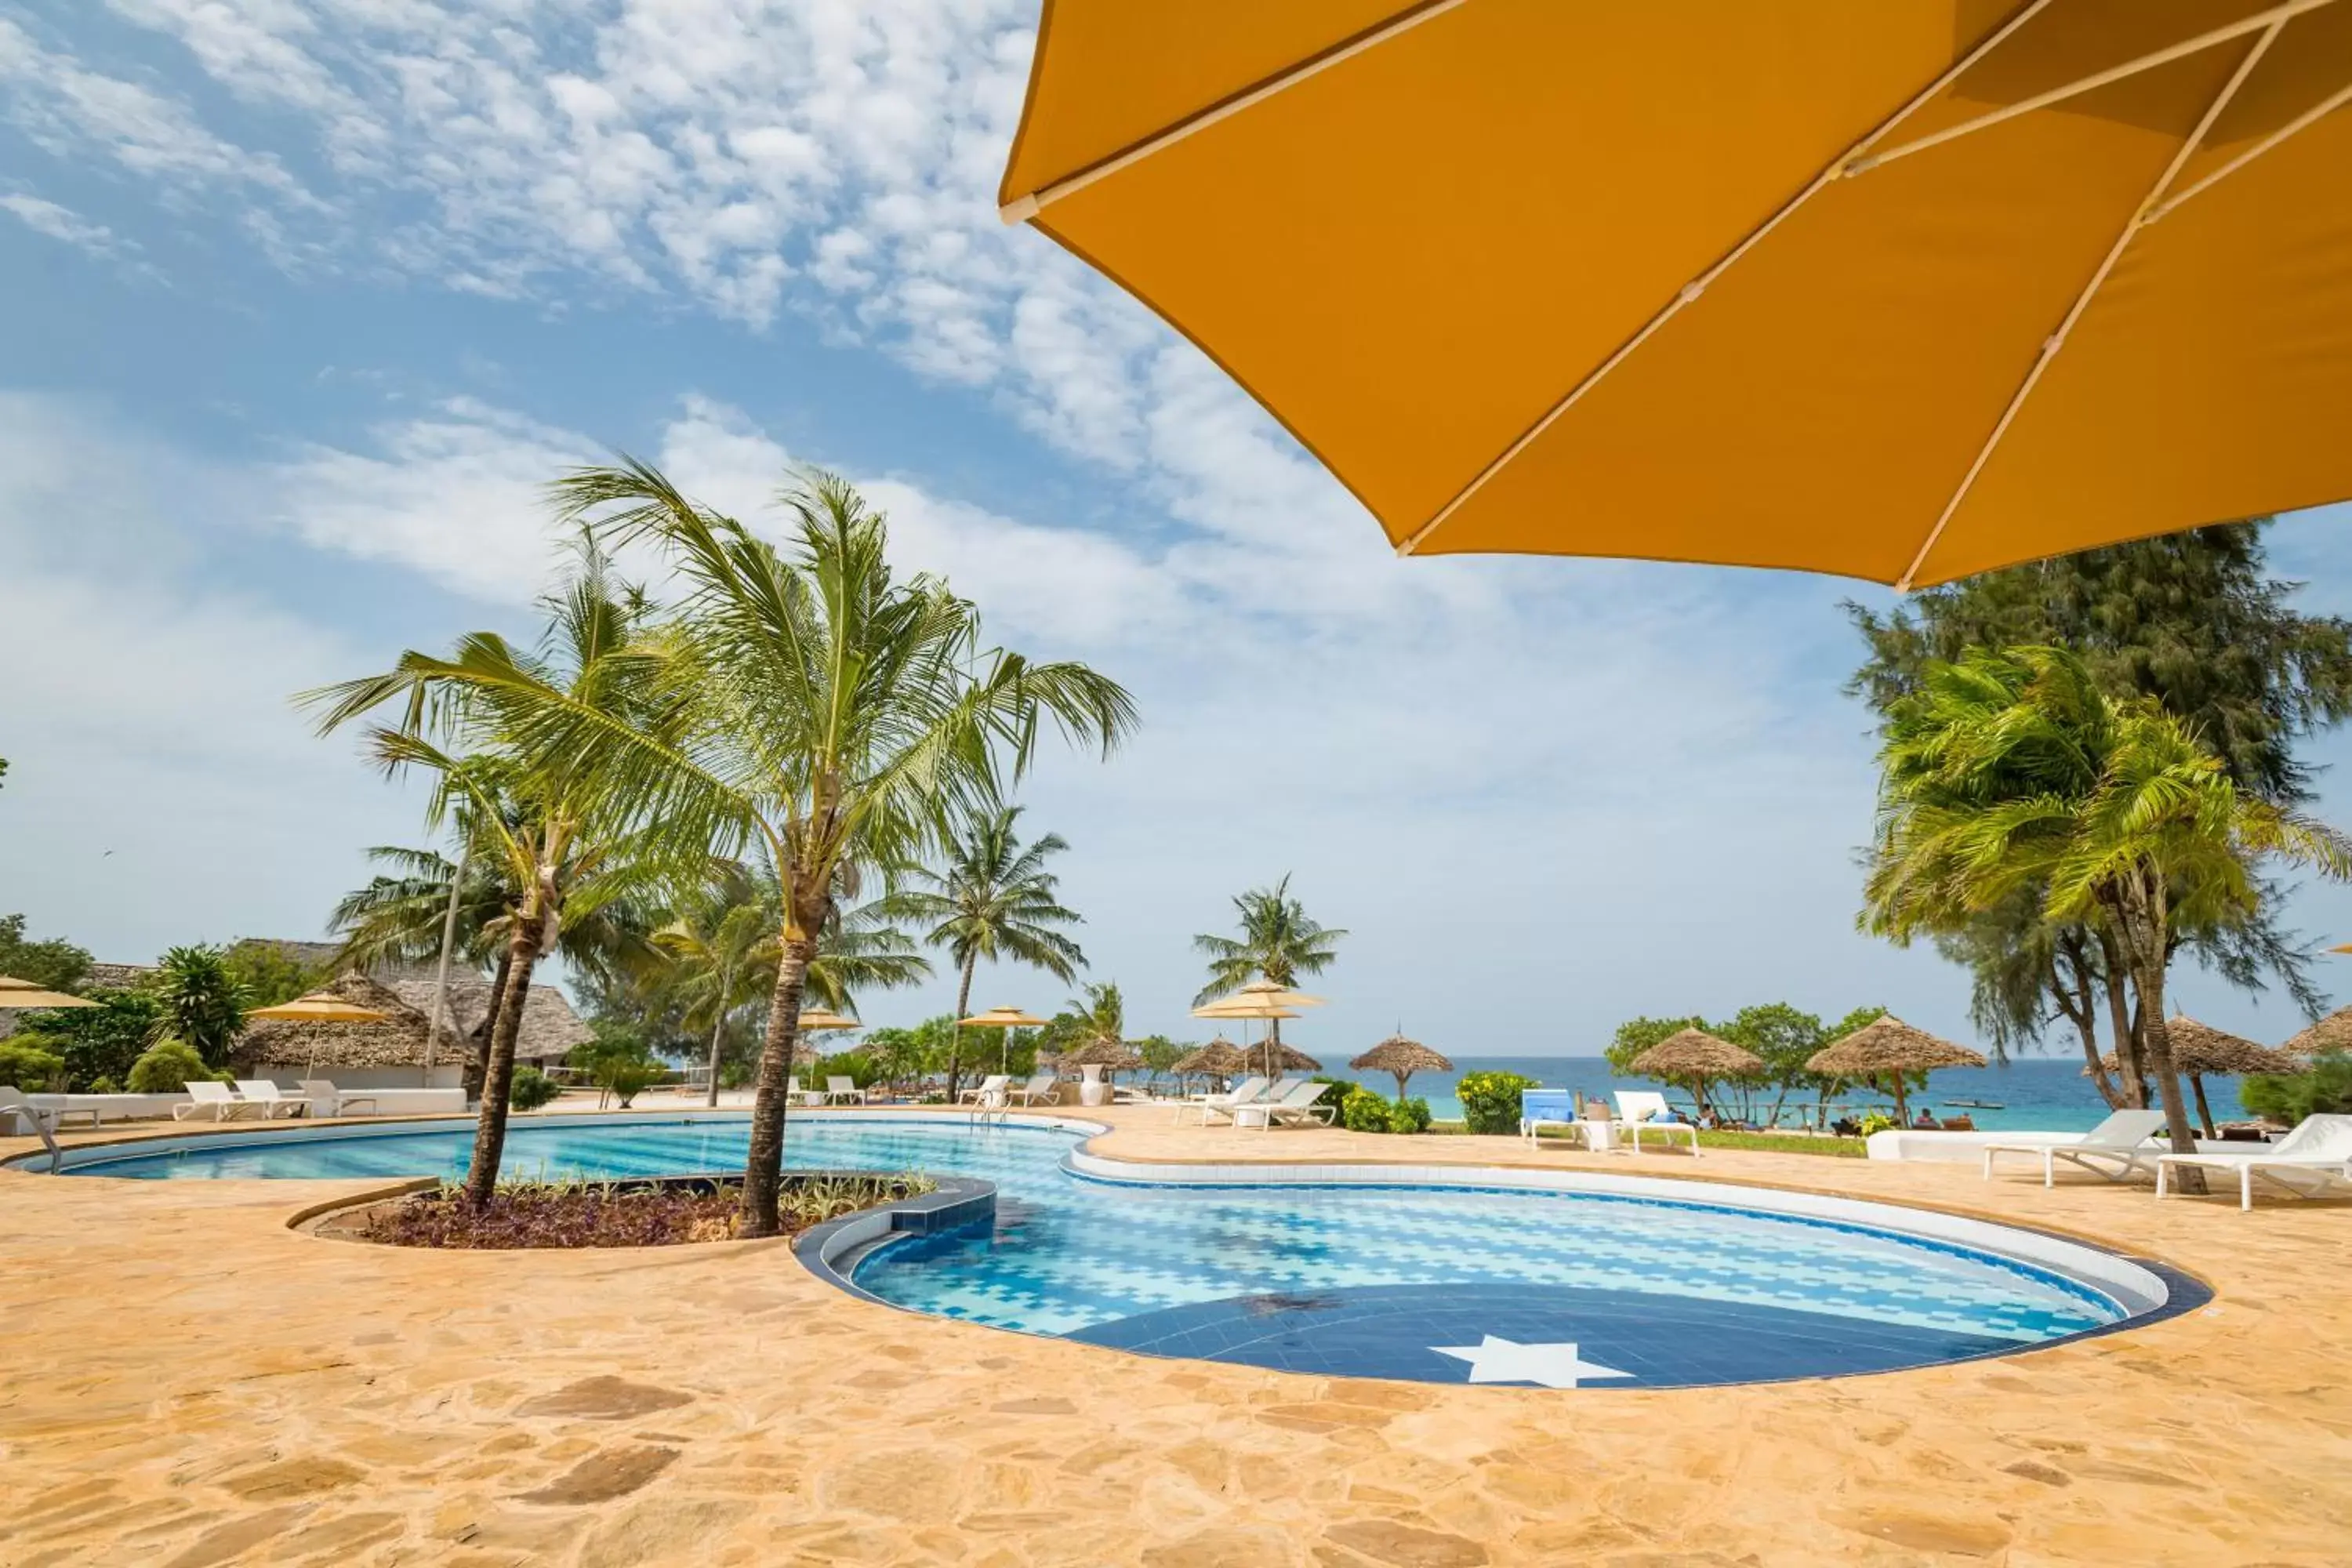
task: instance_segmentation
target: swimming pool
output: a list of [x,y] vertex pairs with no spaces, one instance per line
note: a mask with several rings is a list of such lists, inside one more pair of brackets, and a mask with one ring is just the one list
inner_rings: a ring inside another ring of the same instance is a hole
[[[795,1116],[787,1137],[788,1163],[803,1168],[913,1169],[986,1179],[999,1189],[992,1224],[891,1241],[855,1266],[855,1286],[889,1303],[933,1315],[1142,1352],[1326,1373],[1570,1386],[1679,1386],[1893,1370],[2031,1347],[2107,1328],[2165,1305],[2168,1282],[2126,1260],[2032,1233],[1880,1205],[1631,1177],[1366,1167],[1297,1170],[1126,1166],[1079,1151],[1091,1128],[1045,1123],[974,1127],[960,1117],[891,1118],[855,1113]],[[69,1152],[66,1173],[155,1179],[459,1176],[469,1154],[470,1122],[187,1138]],[[722,1114],[522,1121],[509,1134],[509,1173],[599,1179],[740,1168],[749,1121]]]

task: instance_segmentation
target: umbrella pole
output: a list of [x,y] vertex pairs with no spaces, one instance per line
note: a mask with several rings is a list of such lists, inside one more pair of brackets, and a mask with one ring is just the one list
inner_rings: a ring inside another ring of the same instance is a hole
[[2204,1135],[2210,1141],[2218,1137],[2200,1074],[2191,1073],[2188,1075],[2193,1091],[2194,1100]]

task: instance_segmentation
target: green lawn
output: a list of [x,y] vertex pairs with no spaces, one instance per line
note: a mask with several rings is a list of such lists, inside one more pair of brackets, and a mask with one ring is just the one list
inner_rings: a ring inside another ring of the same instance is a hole
[[[1752,1150],[1844,1158],[1863,1158],[1867,1154],[1864,1140],[1856,1138],[1837,1138],[1832,1136],[1702,1131],[1699,1135],[1702,1147]],[[1439,1124],[1433,1125],[1432,1131],[1459,1130],[1461,1124]],[[1546,1131],[1540,1135],[1546,1141],[1568,1135]]]

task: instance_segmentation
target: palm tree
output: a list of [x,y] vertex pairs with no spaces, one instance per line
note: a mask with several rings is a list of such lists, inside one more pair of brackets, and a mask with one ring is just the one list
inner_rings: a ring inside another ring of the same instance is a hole
[[[436,827],[455,810],[477,840],[488,874],[517,892],[505,931],[506,984],[496,998],[467,1194],[482,1204],[494,1196],[507,1125],[516,1042],[536,963],[559,947],[565,926],[583,927],[602,912],[671,878],[674,839],[630,829],[626,800],[575,753],[536,745],[527,721],[551,703],[569,704],[623,724],[633,691],[614,669],[643,606],[636,594],[612,583],[603,559],[591,550],[570,584],[545,601],[550,621],[537,651],[520,651],[496,632],[470,633],[446,659],[411,650],[388,672],[305,693],[299,700],[322,710],[322,734],[399,698],[405,702],[401,723],[369,727],[368,749],[387,775],[419,768],[436,778],[427,819]],[[439,731],[475,746],[471,755],[447,751],[430,738]]]
[[[1253,889],[1234,899],[1242,935],[1237,939],[1212,934],[1195,935],[1192,945],[1208,959],[1209,982],[1193,999],[1197,1006],[1260,979],[1294,988],[1301,977],[1320,973],[1336,961],[1335,943],[1349,933],[1344,930],[1324,927],[1306,915],[1302,902],[1287,894],[1289,873],[1271,889]],[[1280,1019],[1269,1020],[1269,1043],[1280,1043]]]
[[[975,813],[960,825],[949,847],[945,870],[937,873],[919,868],[911,874],[921,886],[902,890],[888,901],[894,910],[930,926],[924,940],[947,949],[960,973],[956,1018],[969,1016],[974,971],[981,959],[1015,961],[1043,970],[1067,984],[1087,962],[1078,945],[1054,927],[1082,923],[1082,917],[1056,902],[1057,878],[1045,868],[1048,858],[1069,847],[1058,835],[1048,833],[1024,847],[1014,831],[1023,807],[1009,805]],[[956,1102],[961,1067],[959,1025],[948,1064],[948,1102]]]
[[759,973],[763,949],[772,963],[773,920],[751,869],[737,860],[714,861],[710,880],[652,935],[653,942],[670,962],[663,980],[683,1005],[683,1022],[691,1028],[709,1021],[707,1106],[717,1106],[725,1029],[731,1014],[765,994]]
[[1866,891],[1865,924],[1896,938],[1948,928],[2021,897],[2037,900],[2044,919],[2090,928],[2132,985],[2137,1027],[2118,1036],[2137,1045],[2140,1058],[2122,1065],[2155,1079],[2176,1151],[2193,1151],[2194,1133],[2174,1066],[2163,1001],[2167,968],[2185,932],[2252,920],[2260,909],[2256,863],[2273,856],[2341,879],[2352,875],[2352,841],[2305,816],[2244,794],[2187,723],[2148,700],[2107,698],[2079,658],[2060,648],[2021,647],[1973,652],[1957,665],[1932,668],[1919,694],[1897,706],[1884,748],[1879,835]]
[[625,714],[582,694],[544,688],[528,694],[530,753],[567,759],[612,785],[632,815],[699,854],[756,845],[782,880],[777,971],[759,1064],[743,1198],[745,1235],[775,1234],[789,1078],[802,997],[845,865],[905,866],[939,843],[948,814],[993,801],[1007,769],[1016,777],[1033,755],[1041,718],[1051,718],[1066,737],[1112,749],[1135,723],[1126,690],[1080,663],[1037,664],[1004,650],[981,650],[978,613],[931,576],[895,580],[887,559],[887,526],[844,480],[813,473],[783,495],[796,537],[788,554],[735,521],[689,500],[654,468],[627,463],[577,472],[554,486],[559,513],[614,547],[652,546],[685,594],[674,615],[634,642],[615,673],[639,698]]

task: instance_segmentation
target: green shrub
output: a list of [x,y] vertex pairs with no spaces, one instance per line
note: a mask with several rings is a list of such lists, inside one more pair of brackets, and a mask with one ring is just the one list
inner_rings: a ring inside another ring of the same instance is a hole
[[1424,1098],[1415,1097],[1409,1099],[1402,1099],[1388,1107],[1389,1124],[1388,1131],[1402,1134],[1424,1133],[1432,1124],[1432,1114],[1427,1101]]
[[509,1107],[520,1111],[535,1110],[554,1100],[561,1092],[561,1086],[534,1067],[524,1066],[515,1069],[509,1093]]
[[128,1088],[134,1093],[168,1093],[184,1091],[189,1081],[230,1081],[228,1075],[214,1073],[193,1047],[174,1037],[166,1037],[158,1041],[134,1062],[128,1075]]
[[2249,1112],[2269,1121],[2292,1125],[2313,1114],[2352,1113],[2352,1056],[2337,1050],[2320,1054],[2310,1071],[2291,1075],[2259,1075],[2247,1077],[2241,1085],[2241,1102]]
[[866,1089],[883,1080],[887,1064],[864,1051],[846,1051],[822,1058],[809,1071],[808,1084],[813,1088],[824,1088],[829,1076],[848,1077],[858,1089]]
[[621,1108],[628,1109],[635,1096],[667,1076],[667,1069],[659,1062],[644,1058],[612,1058],[600,1064],[594,1080],[598,1086],[616,1098]]
[[114,1094],[122,1092],[121,1086],[113,1078],[100,1077],[90,1081],[81,1091],[93,1094]]
[[62,1057],[12,1040],[0,1040],[0,1083],[29,1092],[48,1090],[62,1079],[67,1067]]
[[1899,1125],[1892,1116],[1882,1112],[1872,1112],[1864,1116],[1858,1124],[1860,1138],[1866,1139],[1877,1131],[1899,1129]]
[[1391,1130],[1391,1108],[1387,1100],[1378,1092],[1355,1085],[1339,1101],[1339,1122],[1349,1131],[1385,1133]]
[[94,989],[85,998],[97,1005],[23,1014],[14,1040],[63,1057],[68,1083],[79,1089],[102,1078],[121,1082],[158,1033],[163,1008],[152,994],[138,990]]
[[1540,1085],[1534,1079],[1510,1072],[1475,1072],[1463,1075],[1455,1091],[1463,1106],[1467,1131],[1474,1134],[1517,1134],[1519,1126],[1522,1091]]

